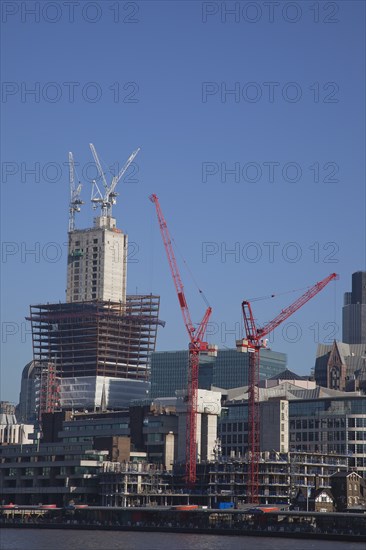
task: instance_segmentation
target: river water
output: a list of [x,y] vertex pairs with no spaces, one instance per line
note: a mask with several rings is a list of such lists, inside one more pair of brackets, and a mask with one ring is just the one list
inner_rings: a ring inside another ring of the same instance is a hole
[[92,531],[31,529],[26,530],[5,528],[0,531],[0,550],[7,550],[144,550],[281,550],[365,550],[365,544],[361,543],[291,539],[248,537],[194,534],[175,534],[167,533]]

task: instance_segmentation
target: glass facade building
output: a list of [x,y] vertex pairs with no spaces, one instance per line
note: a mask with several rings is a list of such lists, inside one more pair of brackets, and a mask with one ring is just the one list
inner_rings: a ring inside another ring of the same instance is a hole
[[[200,355],[199,384],[199,389],[209,389],[213,386],[225,389],[237,388],[248,385],[248,354],[238,352],[234,349],[220,349],[216,357]],[[157,352],[152,353],[150,361],[151,369],[151,398],[175,396],[175,391],[185,389],[187,385],[188,350]],[[260,366],[260,379],[270,378],[286,370],[287,360],[286,354],[264,349],[261,351]]]
[[342,339],[345,343],[356,344],[366,343],[366,271],[359,271],[352,274],[352,292],[346,292],[344,298],[344,304],[342,314]]

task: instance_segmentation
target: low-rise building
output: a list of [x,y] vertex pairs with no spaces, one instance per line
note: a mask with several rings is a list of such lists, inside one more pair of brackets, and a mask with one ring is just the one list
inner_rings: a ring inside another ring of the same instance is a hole
[[[260,431],[260,450],[264,451],[322,453],[326,455],[342,455],[347,457],[348,467],[366,478],[366,396],[358,392],[343,392],[326,388],[305,389],[287,381],[266,389],[259,387],[261,426]],[[227,396],[218,425],[218,435],[222,445],[222,456],[240,458],[248,451],[248,388],[239,388],[227,391]]]
[[15,445],[0,448],[0,491],[3,503],[28,504],[33,505],[41,503],[48,504],[66,505],[72,499],[79,503],[94,504],[98,503],[98,475],[107,453],[103,451],[91,450],[89,443],[77,444],[50,443],[19,446]]
[[366,502],[366,487],[364,479],[360,475],[355,472],[345,471],[341,471],[332,475],[330,479],[332,490],[335,500],[336,511],[341,512],[350,509],[356,509],[360,508],[364,510]]
[[34,430],[34,426],[32,424],[28,424],[18,423],[15,414],[4,414],[0,413],[0,445],[5,445],[18,444],[23,445],[31,442]]

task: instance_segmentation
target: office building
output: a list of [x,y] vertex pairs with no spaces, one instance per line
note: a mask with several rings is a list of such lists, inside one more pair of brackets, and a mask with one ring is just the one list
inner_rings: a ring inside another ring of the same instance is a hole
[[342,320],[343,327],[342,334],[342,341],[348,344],[366,344],[366,271],[359,271],[352,274],[352,292],[345,292]]
[[[260,438],[261,451],[296,452],[335,454],[347,457],[347,466],[366,478],[366,442],[364,438],[366,425],[366,396],[358,392],[342,392],[325,388],[305,389],[291,382],[286,381],[275,387],[267,388],[259,388],[261,419]],[[219,421],[219,435],[223,457],[243,457],[248,449],[248,398],[247,387],[241,390],[228,390],[228,398],[223,407],[223,413]]]
[[[219,349],[216,357],[200,354],[199,381],[199,389],[209,389],[213,386],[224,389],[237,388],[248,384],[248,354],[238,352],[234,349]],[[151,397],[154,399],[158,397],[169,397],[174,396],[177,390],[184,390],[187,386],[188,356],[188,351],[182,350],[178,351],[154,352],[151,356]],[[284,371],[286,367],[287,358],[285,354],[266,349],[262,349],[260,360],[260,379],[269,378]]]

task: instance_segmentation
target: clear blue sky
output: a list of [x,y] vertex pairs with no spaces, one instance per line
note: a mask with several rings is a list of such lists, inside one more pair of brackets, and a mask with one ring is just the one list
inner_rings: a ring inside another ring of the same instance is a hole
[[[277,330],[272,348],[287,353],[289,368],[306,375],[314,364],[316,342],[331,338],[335,322],[340,327],[343,292],[350,289],[352,272],[365,267],[365,2],[279,2],[278,6],[240,2],[236,14],[225,14],[225,2],[85,2],[68,4],[41,2],[2,2],[2,242],[2,398],[17,402],[22,368],[32,357],[31,339],[23,322],[31,304],[65,299],[68,192],[67,153],[71,150],[80,167],[85,205],[77,220],[78,227],[88,227],[92,222],[86,166],[92,159],[88,144],[93,141],[105,165],[123,162],[137,146],[143,147],[137,159],[138,174],[119,184],[119,201],[113,212],[133,243],[128,274],[128,291],[161,295],[161,318],[168,322],[158,335],[158,350],[182,349],[188,344],[149,193],[156,192],[174,238],[214,309],[209,339],[221,346],[233,347],[241,322],[241,299],[305,288],[336,270],[341,280],[330,285],[288,321],[296,323]],[[269,321],[298,294],[286,294],[275,300],[261,301],[253,305],[259,324]],[[205,308],[185,268],[181,268],[194,321],[200,321]],[[41,7],[38,15],[27,13],[35,3]],[[333,336],[341,339],[341,328]]]

